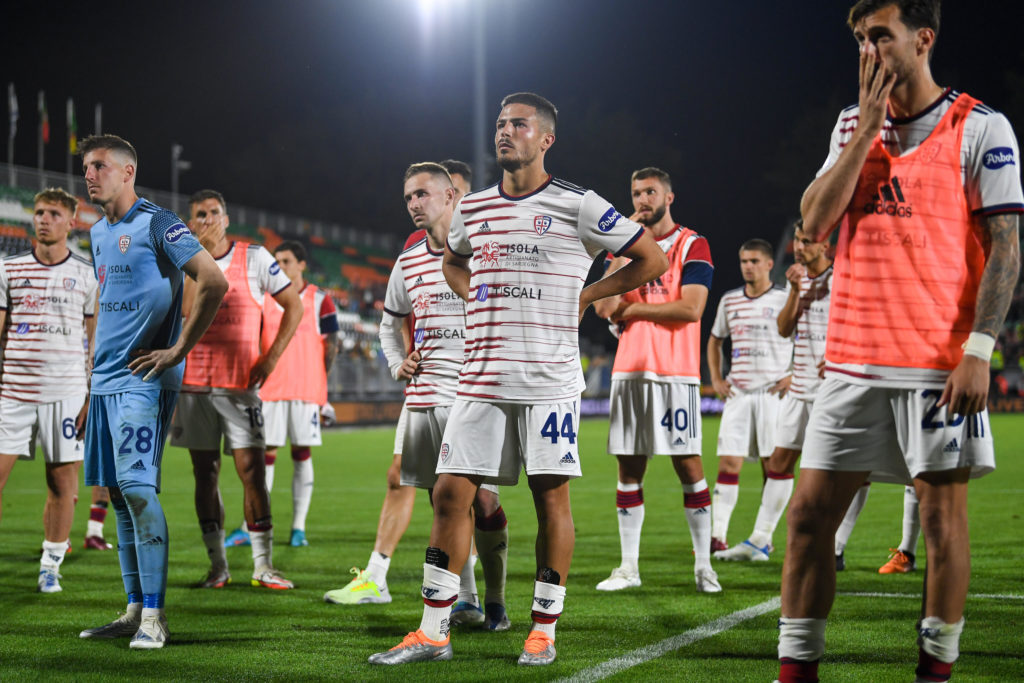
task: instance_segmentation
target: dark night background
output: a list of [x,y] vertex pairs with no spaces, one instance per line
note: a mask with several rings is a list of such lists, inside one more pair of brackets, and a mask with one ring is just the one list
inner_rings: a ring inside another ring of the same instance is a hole
[[[783,227],[796,216],[800,194],[826,155],[829,134],[840,108],[856,101],[857,47],[844,21],[850,2],[794,0],[725,2],[573,0],[366,0],[299,0],[292,2],[77,3],[66,7],[40,2],[8,2],[0,49],[3,82],[14,81],[22,108],[14,161],[34,167],[36,150],[36,90],[46,90],[52,130],[45,166],[60,171],[65,165],[64,100],[75,98],[80,137],[92,132],[94,103],[103,102],[103,129],[131,139],[140,153],[140,185],[169,189],[171,142],[180,143],[193,168],[181,175],[181,192],[217,187],[233,202],[379,231],[407,233],[411,226],[401,198],[401,173],[410,162],[451,157],[472,161],[472,2],[485,2],[488,120],[496,115],[502,94],[528,89],[547,96],[560,108],[559,138],[546,159],[549,172],[595,190],[630,214],[628,178],[633,169],[654,164],[672,173],[675,189],[674,218],[708,236],[718,268],[705,322],[709,322],[721,292],[741,284],[735,254],[742,240],[760,235],[776,243]],[[946,2],[933,66],[937,82],[966,91],[1007,114],[1019,132],[1024,126],[1024,49],[1020,41],[1024,2]],[[425,20],[424,5],[434,6],[434,20]]]

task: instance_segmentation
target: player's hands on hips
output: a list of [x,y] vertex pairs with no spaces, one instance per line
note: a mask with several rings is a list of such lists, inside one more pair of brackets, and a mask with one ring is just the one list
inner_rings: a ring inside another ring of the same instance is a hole
[[724,398],[729,398],[733,396],[733,387],[729,382],[723,379],[712,381],[713,387],[716,393]]
[[988,362],[972,355],[964,355],[961,361],[948,378],[945,384],[944,391],[937,404],[938,408],[948,404],[947,412],[967,416],[975,414],[985,409],[987,402],[990,380],[990,366]]
[[131,370],[133,376],[146,370],[143,380],[147,382],[158,376],[165,370],[179,364],[183,360],[184,355],[177,346],[168,349],[158,349],[154,350],[138,349],[132,352],[133,359],[129,362],[127,367]]
[[785,276],[786,278],[794,287],[799,288],[801,281],[806,274],[806,267],[801,264],[795,263],[787,269]]
[[788,393],[792,380],[792,375],[787,375],[774,384],[768,391],[771,394],[778,395],[780,399]]
[[876,45],[866,39],[860,48],[859,93],[859,118],[857,131],[873,138],[881,130],[886,118],[888,98],[896,82],[896,72],[890,72],[878,52]]
[[88,394],[86,399],[75,420],[75,431],[76,439],[80,441],[84,439],[85,433],[85,428],[89,404]]
[[419,372],[419,365],[422,358],[420,351],[414,350],[404,359],[402,364],[397,371],[397,379],[408,381]]
[[261,355],[251,369],[249,375],[249,381],[248,388],[252,389],[261,387],[276,366],[277,359],[266,355]]

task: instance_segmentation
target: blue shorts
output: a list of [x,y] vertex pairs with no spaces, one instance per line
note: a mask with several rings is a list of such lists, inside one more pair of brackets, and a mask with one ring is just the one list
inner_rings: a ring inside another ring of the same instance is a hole
[[121,488],[128,483],[136,483],[160,488],[160,468],[166,437],[178,394],[174,391],[162,390],[158,391],[135,391],[106,395],[92,395],[90,399],[85,440],[85,485]]

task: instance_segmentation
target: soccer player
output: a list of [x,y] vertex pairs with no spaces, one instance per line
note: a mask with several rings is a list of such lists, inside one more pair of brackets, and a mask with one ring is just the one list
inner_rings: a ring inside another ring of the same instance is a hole
[[[131,649],[161,648],[169,638],[164,610],[167,574],[168,542],[167,524],[158,497],[164,441],[181,382],[184,359],[212,321],[228,285],[212,259],[176,215],[136,196],[137,154],[130,143],[115,135],[98,135],[80,141],[86,184],[90,199],[101,207],[105,215],[90,229],[93,264],[99,284],[99,312],[95,337],[95,354],[85,442],[85,484],[108,487],[117,520],[119,561],[128,602],[126,613],[109,624],[81,631],[81,638],[131,638]],[[195,281],[195,294],[187,322],[181,323],[182,271]]]
[[[327,377],[338,351],[338,321],[334,302],[327,293],[304,280],[303,274],[307,266],[305,249],[300,242],[285,240],[274,249],[274,255],[282,271],[286,275],[301,298],[303,306],[303,317],[274,370],[260,389],[264,417],[267,448],[265,454],[267,490],[272,490],[274,467],[278,448],[283,447],[287,439],[291,440],[293,514],[289,545],[296,547],[307,546],[305,524],[312,496],[314,478],[310,447],[322,445],[320,429],[320,406],[327,403]],[[268,293],[263,302],[263,320],[260,349],[265,353],[271,348],[279,332],[285,309]]]
[[928,62],[939,30],[940,9],[937,0],[860,0],[850,11],[849,24],[860,47],[859,103],[840,112],[825,165],[803,195],[801,210],[807,234],[821,241],[840,223],[826,355],[826,373],[808,425],[801,474],[790,505],[778,649],[782,681],[818,681],[817,667],[824,650],[825,623],[835,595],[833,536],[848,503],[870,472],[874,480],[912,483],[917,493],[928,564],[918,630],[918,680],[946,681],[958,656],[970,570],[967,511],[968,479],[994,470],[994,449],[985,405],[989,386],[989,359],[1010,302],[1019,271],[1018,216],[1024,209],[1015,136],[1006,118],[971,97],[936,84]]
[[[257,391],[277,364],[303,316],[303,303],[297,291],[272,255],[262,246],[229,240],[226,234],[229,220],[223,196],[214,190],[202,190],[190,197],[190,228],[228,280],[229,289],[211,325],[187,358],[181,396],[172,424],[171,444],[189,449],[196,483],[195,504],[203,541],[212,565],[199,587],[221,588],[231,581],[224,544],[224,509],[218,486],[221,439],[226,453],[233,455],[235,468],[243,484],[245,518],[251,539],[254,569],[251,585],[283,590],[294,586],[272,566],[272,526],[269,494],[266,488],[262,405]],[[266,293],[284,309],[276,336],[265,351],[261,351],[261,323]],[[185,305],[188,311],[188,290]]]
[[[504,175],[497,185],[466,196],[459,205],[447,241],[442,271],[452,290],[468,303],[465,363],[459,376],[458,391],[442,440],[434,496],[434,520],[424,566],[424,610],[420,627],[391,650],[373,655],[370,663],[389,664],[452,658],[448,619],[459,589],[459,576],[448,567],[462,568],[470,549],[472,502],[481,483],[515,485],[524,466],[538,515],[537,564],[531,630],[519,662],[525,665],[546,665],[555,660],[555,626],[564,604],[566,582],[574,544],[574,531],[569,496],[569,481],[580,475],[578,442],[578,399],[583,386],[578,344],[578,320],[593,301],[631,290],[665,272],[667,259],[652,237],[594,193],[552,177],[544,170],[544,156],[555,140],[556,108],[547,100],[530,92],[506,96],[495,127],[496,154]],[[593,258],[604,249],[631,258],[631,262],[607,278],[583,288]]]
[[[697,233],[674,222],[670,210],[674,197],[668,173],[651,166],[632,173],[633,220],[646,227],[668,258],[670,266],[664,275],[620,297],[610,297],[595,303],[595,312],[620,326],[621,331],[613,368],[608,451],[618,459],[618,482],[616,495],[622,564],[597,585],[597,590],[614,591],[641,585],[638,564],[641,531],[645,512],[642,485],[649,454],[668,455],[683,488],[683,501],[695,556],[694,570],[697,592],[721,592],[721,587],[710,563],[711,503],[701,461],[700,366],[700,324],[714,271],[707,239]],[[623,265],[625,258],[610,262],[608,272]]]
[[[415,499],[415,487],[401,485],[402,449],[404,443],[408,411],[404,402],[396,428],[392,462],[386,474],[387,488],[381,510],[374,546],[364,570],[354,567],[351,571],[355,576],[345,587],[327,592],[324,597],[326,602],[337,604],[370,604],[391,603],[391,598],[387,583],[387,575],[392,557],[399,541],[410,523]],[[466,162],[448,159],[439,163],[448,171],[454,191],[454,206],[471,190],[472,171]],[[412,349],[411,323],[416,317],[410,314],[399,328],[402,338],[401,349]],[[426,229],[418,227],[408,236],[402,252],[427,238]],[[495,523],[497,536],[504,534],[504,541],[507,548],[507,524],[499,520]],[[503,631],[508,622],[507,615],[504,620],[488,621],[488,627]],[[500,537],[493,549],[500,553]],[[386,318],[382,322],[389,325],[391,320]]]
[[61,591],[59,569],[66,553],[78,490],[78,475],[84,455],[82,444],[88,404],[89,355],[81,339],[86,336],[90,352],[94,335],[97,285],[90,261],[72,253],[66,243],[77,210],[77,199],[62,189],[50,188],[35,195],[33,221],[36,239],[32,250],[0,260],[0,325],[3,355],[0,388],[0,494],[17,459],[34,460],[37,440],[42,447],[48,492],[43,512],[44,537],[37,584],[38,592],[53,593]]
[[[738,499],[738,481],[744,458],[759,455],[763,469],[775,446],[775,426],[780,400],[789,387],[793,340],[778,335],[777,318],[787,299],[787,292],[771,283],[770,274],[774,264],[772,246],[765,240],[753,239],[742,244],[739,252],[740,264],[744,286],[727,292],[720,300],[707,346],[707,360],[714,390],[725,399],[717,443],[719,469],[713,494],[711,552],[728,549],[726,540],[729,522]],[[732,339],[731,367],[727,379],[722,376],[722,348],[726,338]]]

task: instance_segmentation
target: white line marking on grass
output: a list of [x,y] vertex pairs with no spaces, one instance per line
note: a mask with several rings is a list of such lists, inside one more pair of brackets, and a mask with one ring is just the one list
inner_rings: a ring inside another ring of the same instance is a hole
[[743,622],[779,609],[780,605],[780,598],[776,597],[759,604],[721,617],[713,621],[651,645],[643,647],[579,672],[567,678],[560,679],[559,683],[582,683],[602,680],[630,668],[640,665],[691,644],[713,636],[730,629]]
[[[899,598],[912,598],[921,599],[921,594],[892,593],[878,592],[839,592],[838,596],[857,597]],[[968,598],[1005,600],[1024,600],[1024,595],[1008,594],[984,594],[975,593],[968,594]]]

